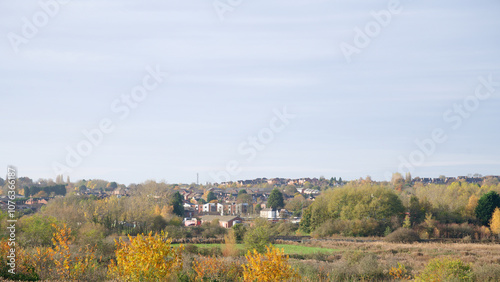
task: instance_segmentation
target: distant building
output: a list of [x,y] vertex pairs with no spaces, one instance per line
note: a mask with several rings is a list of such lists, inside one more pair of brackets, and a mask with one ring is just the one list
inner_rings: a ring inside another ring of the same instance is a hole
[[218,220],[221,227],[227,228],[231,228],[234,224],[243,222],[241,218],[237,216],[222,216],[208,215],[204,215],[206,216],[201,216],[201,223],[213,222],[214,220]]
[[189,219],[186,218],[184,221],[184,226],[197,226],[201,224],[201,220],[200,222],[199,220],[195,218]]
[[268,219],[275,219],[279,217],[279,212],[276,210],[271,209],[273,208],[265,208],[260,211],[260,217]]

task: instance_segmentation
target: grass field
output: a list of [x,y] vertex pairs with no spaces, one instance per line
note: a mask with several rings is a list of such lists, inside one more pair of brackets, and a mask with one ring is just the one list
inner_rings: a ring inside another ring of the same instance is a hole
[[[317,253],[321,253],[330,254],[339,251],[338,249],[334,249],[328,248],[318,247],[299,245],[277,244],[273,245],[280,249],[284,250],[285,254],[290,255],[305,255]],[[213,248],[217,247],[222,248],[222,244],[193,244],[199,248]],[[245,246],[242,244],[237,244],[237,248],[240,250],[245,250]]]

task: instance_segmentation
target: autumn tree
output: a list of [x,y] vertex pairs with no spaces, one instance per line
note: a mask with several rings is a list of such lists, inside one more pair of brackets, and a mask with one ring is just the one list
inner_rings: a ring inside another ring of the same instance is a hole
[[391,183],[394,185],[400,184],[400,183],[404,182],[403,175],[402,177],[401,173],[397,172],[395,173],[393,173],[392,176]]
[[470,218],[474,217],[475,216],[475,212],[474,214],[476,207],[477,207],[479,198],[477,196],[473,195],[472,194],[469,198],[468,203],[465,208],[465,215]]
[[282,193],[277,189],[273,189],[269,197],[268,202],[268,206],[274,210],[279,208],[283,208],[284,206],[284,202]]
[[490,221],[495,208],[500,207],[500,197],[498,193],[494,191],[490,191],[482,196],[478,201],[475,211],[476,216],[480,222],[484,225],[488,225]]
[[52,273],[50,274],[51,278],[67,281],[84,280],[88,280],[88,275],[96,271],[98,264],[94,249],[88,246],[85,248],[81,248],[76,251],[72,246],[73,238],[71,234],[73,230],[65,225],[59,226],[54,224],[52,226],[55,230],[52,240],[53,246],[50,248],[36,248],[36,252],[34,255],[35,267],[38,273],[42,272],[42,270],[46,270],[47,262],[53,265],[53,269],[50,269]]
[[490,221],[490,228],[492,233],[500,236],[500,208],[496,207],[498,208],[495,208],[494,212]]
[[172,275],[181,270],[183,265],[182,258],[183,245],[176,247],[171,247],[171,239],[167,239],[167,234],[163,233],[153,235],[151,231],[148,235],[138,235],[134,237],[129,236],[130,244],[120,240],[115,242],[117,248],[115,252],[116,260],[112,260],[108,268],[108,275],[113,279],[132,281],[164,281],[172,278]]
[[243,275],[244,281],[300,281],[300,276],[297,271],[292,268],[288,261],[289,257],[284,255],[284,251],[271,246],[270,247],[266,246],[266,252],[262,254],[255,250],[249,251],[245,257],[247,259],[247,263],[243,265]]

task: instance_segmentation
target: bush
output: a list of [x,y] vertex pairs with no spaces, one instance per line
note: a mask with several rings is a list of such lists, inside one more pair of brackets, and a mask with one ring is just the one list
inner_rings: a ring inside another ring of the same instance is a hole
[[283,250],[280,250],[272,246],[266,247],[267,252],[265,254],[261,254],[254,250],[253,252],[249,251],[246,256],[247,262],[243,267],[243,275],[244,281],[281,281],[300,280],[300,275],[291,266],[288,262],[288,256],[285,256]]
[[266,251],[266,246],[270,244],[270,235],[268,229],[264,227],[260,226],[250,230],[245,234],[244,241],[247,249],[250,250],[255,250],[260,253],[262,253]]
[[53,224],[57,224],[56,218],[49,216],[45,216],[38,214],[34,214],[36,215],[22,217],[19,221],[19,224],[21,233],[19,237],[20,241],[24,247],[29,247],[50,246],[53,234],[56,230],[53,226]]
[[204,238],[217,238],[222,237],[226,234],[227,230],[224,228],[220,226],[218,222],[212,222],[210,223],[206,223],[201,226],[203,229],[201,236]]
[[187,253],[198,254],[198,247],[196,245],[192,244],[186,244],[185,246],[185,250]]
[[439,225],[438,227],[440,234],[442,238],[463,238],[467,236],[473,236],[474,234],[474,226],[470,224],[464,223],[462,224],[457,224]]
[[459,259],[454,260],[450,258],[437,258],[430,261],[421,274],[416,277],[416,281],[473,281],[473,275],[472,268],[470,264],[465,264]]
[[387,236],[385,237],[385,241],[395,243],[412,243],[420,240],[418,233],[411,229],[405,228],[400,228],[398,229]]
[[182,227],[172,226],[174,225],[170,225],[165,228],[165,232],[168,233],[169,237],[173,239],[179,239],[186,238],[190,238],[191,236],[189,232],[190,230],[186,228]]
[[346,252],[340,263],[332,265],[334,266],[330,274],[331,281],[382,281],[386,278],[383,267],[380,266],[377,256],[373,254],[369,254],[358,250],[356,251],[352,251]]
[[239,281],[242,275],[243,268],[240,263],[236,260],[226,258],[222,258],[213,256],[202,256],[194,259],[192,268],[196,274],[193,281]]
[[147,235],[138,235],[134,238],[129,236],[130,243],[126,243],[121,240],[116,243],[117,247],[116,254],[116,261],[112,260],[109,266],[108,271],[110,278],[114,279],[132,281],[158,281],[168,279],[181,270],[183,266],[182,261],[182,256],[183,246],[175,247],[171,247],[171,239],[167,239],[165,233],[153,235],[151,232]]

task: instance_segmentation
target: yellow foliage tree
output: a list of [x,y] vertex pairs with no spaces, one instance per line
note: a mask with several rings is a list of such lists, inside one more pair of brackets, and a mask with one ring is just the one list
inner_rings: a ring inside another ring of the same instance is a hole
[[161,210],[158,204],[157,206],[156,204],[154,214],[157,215],[161,215]]
[[171,247],[171,239],[166,239],[168,233],[155,234],[153,236],[151,231],[147,236],[139,234],[134,238],[129,236],[130,243],[126,243],[121,240],[115,241],[117,248],[115,252],[116,258],[116,263],[113,259],[108,268],[108,275],[113,279],[132,281],[160,281],[171,278],[171,275],[182,269],[182,257],[183,245],[177,248]]
[[[60,227],[54,224],[52,225],[56,230],[52,237],[53,247],[44,249],[37,248],[34,256],[37,272],[41,272],[43,268],[47,267],[47,262],[54,264],[55,278],[65,280],[80,280],[85,279],[87,274],[93,272],[97,269],[98,265],[94,250],[89,248],[84,249],[80,248],[77,253],[72,253],[70,249],[71,239],[71,228],[68,228],[65,223],[62,227]],[[84,254],[81,256],[78,254]]]
[[479,198],[477,196],[473,195],[472,194],[469,198],[468,203],[465,208],[465,210],[466,216],[473,217],[475,213],[475,208],[477,207]]
[[500,208],[496,207],[494,211],[492,217],[490,221],[490,228],[492,233],[500,236]]
[[173,212],[173,206],[166,206],[164,205],[161,211],[161,215],[166,219],[168,218],[169,214],[172,214]]
[[267,252],[263,254],[258,253],[256,250],[250,251],[246,254],[247,264],[243,264],[243,275],[244,281],[300,281],[300,275],[291,266],[288,262],[289,257],[284,255],[284,251],[271,246],[270,247],[266,246]]

